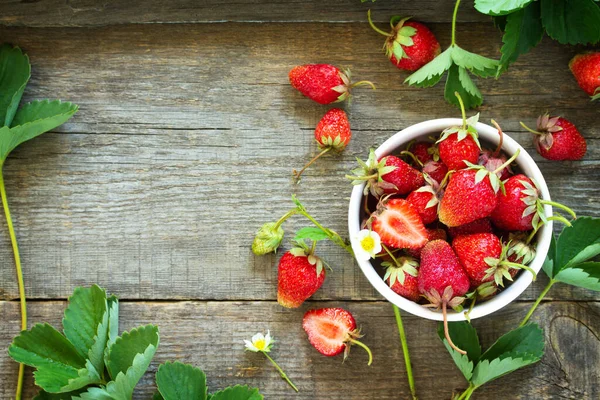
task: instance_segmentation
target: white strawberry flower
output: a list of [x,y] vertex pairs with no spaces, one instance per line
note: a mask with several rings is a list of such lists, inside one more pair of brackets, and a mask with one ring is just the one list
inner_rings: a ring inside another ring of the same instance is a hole
[[250,341],[244,339],[246,350],[256,352],[269,352],[274,342],[274,341],[270,334],[268,330],[266,335],[259,333],[255,334]]
[[380,236],[376,232],[366,229],[362,229],[355,237],[359,244],[359,248],[357,252],[355,249],[355,255],[357,259],[366,261],[370,259],[375,257],[382,249]]

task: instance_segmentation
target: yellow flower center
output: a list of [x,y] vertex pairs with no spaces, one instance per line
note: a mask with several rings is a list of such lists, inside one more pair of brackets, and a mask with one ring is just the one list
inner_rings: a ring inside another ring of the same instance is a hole
[[258,339],[254,344],[254,345],[257,349],[261,350],[261,351],[265,349],[265,344],[266,344],[264,339]]
[[368,252],[372,252],[373,251],[375,247],[375,243],[374,239],[370,236],[366,236],[366,237],[362,239],[361,244],[362,248],[366,251]]

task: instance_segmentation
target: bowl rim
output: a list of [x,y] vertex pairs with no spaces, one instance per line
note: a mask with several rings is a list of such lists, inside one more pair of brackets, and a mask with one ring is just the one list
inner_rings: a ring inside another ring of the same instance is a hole
[[[462,118],[440,118],[426,121],[412,125],[396,133],[389,138],[376,149],[375,153],[378,158],[389,154],[415,139],[421,139],[433,134],[437,136],[442,130],[454,125],[462,125]],[[374,288],[386,299],[403,310],[420,317],[432,320],[443,321],[442,313],[424,307],[393,292],[375,269],[369,260],[360,260],[355,258],[363,273]],[[524,271],[511,285],[490,300],[475,305],[469,315],[470,319],[480,318],[490,314],[508,305],[526,290],[533,280],[532,274]],[[508,135],[504,134],[502,149],[510,156],[520,149],[520,153],[515,161],[523,173],[537,181],[543,199],[550,200],[550,196],[546,182],[536,163],[526,150]],[[351,194],[348,212],[348,229],[352,248],[355,252],[359,247],[356,235],[360,230],[360,211],[364,184],[354,186]],[[539,229],[535,258],[529,265],[536,273],[540,271],[550,246],[553,224],[551,220]],[[478,122],[475,126],[481,139],[494,144],[498,144],[499,140],[497,129],[489,125]],[[459,313],[452,311],[447,314],[447,321],[462,321],[467,320],[463,311]],[[552,207],[545,204],[544,211],[547,217],[552,216]]]

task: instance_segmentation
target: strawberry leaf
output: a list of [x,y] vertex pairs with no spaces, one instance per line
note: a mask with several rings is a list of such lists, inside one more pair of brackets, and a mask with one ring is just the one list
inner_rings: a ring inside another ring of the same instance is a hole
[[554,261],[553,276],[556,276],[562,269],[588,260],[600,254],[600,218],[580,217],[572,222],[572,227],[565,227],[559,236],[556,245],[556,257]]
[[[73,396],[72,399],[75,400],[115,400],[104,388],[92,387],[85,392],[83,392],[77,396]],[[122,397],[117,398],[122,400]]]
[[507,333],[498,339],[486,352],[482,354],[473,372],[472,383],[475,387],[479,387],[485,383],[498,378],[511,372],[534,363],[540,360],[544,353],[544,337],[543,332],[537,324],[531,323],[515,329]]
[[169,362],[160,365],[156,374],[156,383],[161,396],[165,400],[206,400],[207,396],[206,376],[203,371],[190,365],[177,362]]
[[481,105],[483,101],[482,96],[478,89],[468,75],[465,69],[454,64],[449,69],[445,87],[444,96],[447,102],[458,107],[460,106],[459,102],[455,94],[455,91],[459,93],[464,103],[466,109],[472,108]]
[[467,51],[455,45],[452,52],[452,60],[457,65],[468,70],[475,75],[483,78],[495,76],[498,66],[498,61]]
[[583,263],[577,264],[564,268],[554,277],[555,280],[572,285],[596,291],[600,291],[600,262],[585,262]]
[[554,271],[554,265],[556,257],[556,241],[554,235],[552,235],[549,250],[544,262],[542,268],[549,278],[553,278],[555,274]]
[[474,366],[477,362],[481,354],[481,349],[477,333],[475,329],[470,323],[464,322],[448,323],[449,333],[454,343],[460,348],[466,351],[468,354],[462,355],[450,346],[445,338],[443,324],[438,324],[438,335],[446,347],[460,371],[462,372],[466,380],[470,382],[473,372]]
[[64,313],[63,324],[63,331],[65,336],[73,345],[83,359],[89,359],[96,371],[104,371],[104,361],[103,357],[108,338],[108,320],[109,316],[106,298],[106,293],[100,287],[94,285],[88,288],[84,288],[80,287],[75,289],[73,294],[69,299],[69,304]]
[[61,393],[49,393],[43,390],[40,391],[32,400],[71,400],[73,396],[77,396],[85,390],[83,388],[78,390],[69,392]]
[[251,388],[247,386],[236,385],[217,392],[209,396],[210,400],[263,400],[264,398],[259,392],[258,388]]
[[453,47],[450,47],[446,50],[420,69],[406,78],[404,82],[412,86],[416,86],[422,88],[430,87],[436,85],[440,80],[445,71],[449,69],[453,63],[452,58]]
[[29,62],[29,58],[17,47],[13,47],[7,44],[0,46],[0,126],[10,126],[17,109],[27,83],[30,78],[31,67]]
[[326,232],[319,228],[315,227],[305,227],[297,231],[295,236],[294,241],[309,239],[313,241],[318,241],[327,239],[329,237]]
[[82,357],[72,343],[49,324],[36,324],[30,330],[24,331],[14,339],[8,351],[11,358],[18,362],[38,369],[34,373],[36,384],[46,391],[52,393],[66,392],[82,388],[87,385],[101,382],[101,378],[93,366]]
[[521,9],[523,8],[534,0],[475,0],[475,8],[481,13],[494,16],[505,15]]
[[543,36],[544,32],[540,16],[540,5],[537,1],[530,4],[524,8],[508,15],[506,19],[505,31],[502,39],[504,44],[501,49],[502,54],[498,74],[507,70],[509,65],[513,63],[519,56],[528,52],[540,42]]
[[595,4],[593,0],[541,0],[541,14],[542,22],[548,35],[562,44],[580,44],[597,43],[600,39],[600,7]]

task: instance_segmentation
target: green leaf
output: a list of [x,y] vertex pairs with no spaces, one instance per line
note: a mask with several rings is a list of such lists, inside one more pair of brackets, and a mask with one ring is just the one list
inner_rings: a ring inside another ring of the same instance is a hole
[[486,360],[479,362],[475,368],[471,382],[476,388],[486,383],[510,373],[539,361],[539,359],[533,358],[529,355],[525,354],[516,354],[508,353],[502,358],[497,358],[490,361]]
[[111,296],[107,298],[107,305],[109,313],[108,326],[108,332],[107,353],[109,348],[116,340],[118,336],[118,328],[119,308],[118,298],[112,294]]
[[572,227],[565,227],[559,236],[556,245],[556,257],[554,265],[554,275],[558,274],[560,270],[568,266],[586,261],[600,254],[600,218],[580,217],[572,222]]
[[61,393],[49,393],[43,390],[40,391],[32,400],[71,400],[73,396],[77,396],[85,390],[83,388],[78,390],[69,392]]
[[542,22],[549,36],[563,44],[580,44],[597,43],[600,39],[600,8],[595,4],[593,0],[541,0],[541,12]]
[[235,385],[237,386],[230,387],[215,393],[210,396],[210,400],[263,400],[264,398],[259,392],[258,388],[251,388],[247,386]]
[[496,28],[500,30],[500,31],[504,31],[507,21],[507,16],[492,16],[492,20]]
[[455,91],[459,93],[464,103],[466,109],[472,108],[482,104],[483,99],[478,89],[472,81],[464,68],[458,67],[457,65],[453,65],[449,68],[445,89],[445,97],[446,101],[458,107],[459,103],[455,95]]
[[[115,400],[104,388],[90,387],[86,392],[82,392],[78,397],[76,396],[73,397],[73,400]],[[131,399],[126,399],[129,400]]]
[[164,400],[164,399],[160,393],[159,392],[155,392],[153,395],[153,396],[152,400]]
[[475,0],[475,8],[480,12],[484,14],[496,16],[509,14],[513,12],[521,9],[533,1],[534,0]]
[[462,355],[451,347],[446,340],[442,323],[438,324],[438,335],[446,347],[460,371],[462,372],[466,380],[470,381],[473,372],[474,366],[477,362],[481,354],[481,349],[477,333],[474,327],[469,322],[454,322],[448,324],[449,333],[455,345],[467,352],[467,355]]
[[17,109],[27,83],[30,78],[31,69],[28,56],[24,54],[18,47],[13,47],[7,44],[0,46],[0,126],[10,126]]
[[498,61],[467,51],[455,45],[452,54],[452,60],[457,65],[468,70],[475,75],[483,78],[495,76],[499,65]]
[[309,239],[313,241],[318,241],[327,239],[328,235],[322,230],[316,227],[306,227],[301,229],[296,232],[295,241],[306,239]]
[[124,332],[122,336],[116,339],[116,340],[109,350],[106,365],[110,375],[113,380],[107,384],[105,390],[109,394],[115,399],[120,400],[129,400],[135,387],[149,366],[159,344],[159,336],[158,327],[152,325],[148,325],[133,329],[129,332]]
[[206,376],[203,371],[190,365],[177,362],[169,362],[160,365],[156,374],[156,382],[158,389],[164,400],[206,400],[207,396]]
[[542,268],[549,278],[554,278],[554,265],[556,257],[556,241],[554,235],[551,236],[551,241],[548,253],[542,266]]
[[75,289],[73,294],[69,299],[69,304],[64,314],[63,323],[63,329],[65,337],[70,341],[84,359],[89,359],[96,371],[104,371],[104,362],[103,357],[108,337],[108,312],[106,298],[106,293],[98,285],[94,285],[88,288],[79,287]]
[[530,4],[523,9],[508,15],[506,20],[505,31],[503,38],[503,45],[501,51],[502,55],[500,61],[499,73],[507,70],[509,65],[516,61],[519,56],[528,52],[540,42],[543,36],[544,32],[540,16],[540,6],[538,1]]
[[68,102],[61,102],[57,100],[51,102],[46,100],[29,103],[19,109],[16,114],[9,132],[4,128],[0,129],[0,160],[5,160],[9,153],[20,144],[53,129],[62,124],[71,118],[73,114],[77,111],[78,107]]
[[585,263],[576,264],[561,270],[555,277],[556,280],[564,283],[596,291],[600,291],[600,262],[583,262]]
[[446,71],[452,66],[452,57],[453,47],[450,47],[430,62],[408,77],[406,78],[404,82],[412,86],[416,86],[422,88],[433,86],[438,83],[445,71]]
[[82,357],[74,346],[61,334],[49,324],[36,324],[30,330],[21,332],[13,341],[8,351],[11,358],[20,363],[28,365],[37,369],[34,374],[36,384],[46,391],[52,393],[64,392],[78,389],[90,384],[101,382],[100,376],[93,366]]

